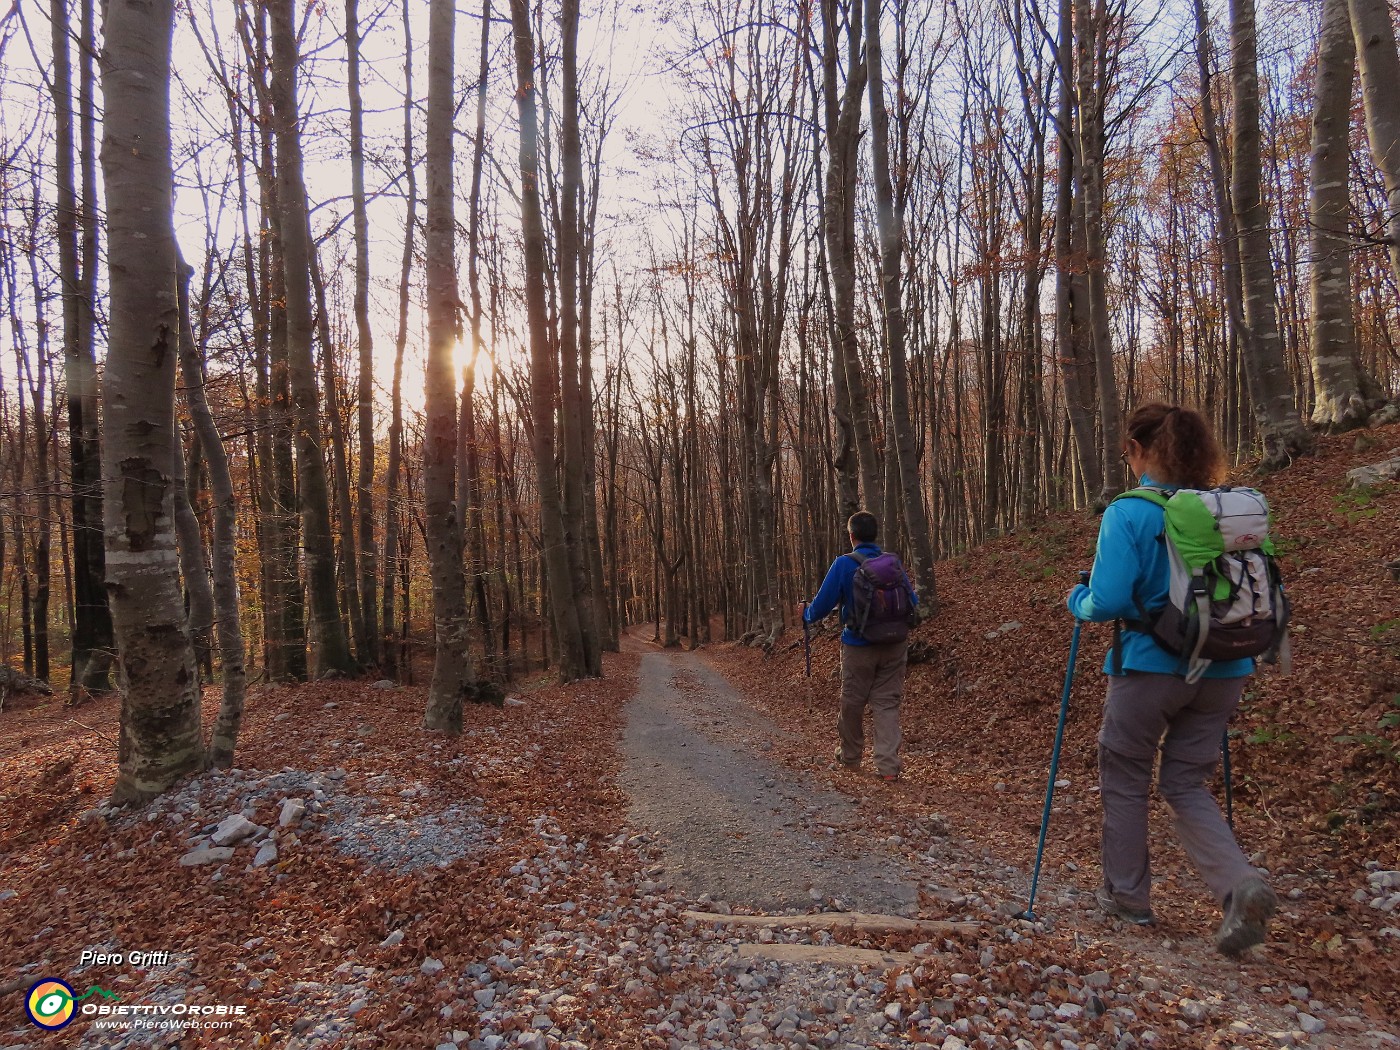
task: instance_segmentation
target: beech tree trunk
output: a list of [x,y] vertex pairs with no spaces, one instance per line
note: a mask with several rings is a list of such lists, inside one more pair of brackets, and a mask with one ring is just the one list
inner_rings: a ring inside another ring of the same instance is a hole
[[102,154],[109,236],[109,342],[103,391],[103,415],[107,430],[102,455],[107,584],[116,638],[122,705],[117,778],[111,799],[116,803],[144,802],[203,765],[198,679],[180,589],[174,523],[174,394],[179,328],[173,228],[173,175],[170,150],[169,98],[173,0],[107,0],[101,61],[104,110]]
[[550,612],[553,621],[561,681],[569,682],[588,675],[587,662],[578,609],[575,603],[563,516],[563,505],[556,472],[556,425],[559,388],[548,322],[546,294],[546,251],[539,183],[539,141],[534,62],[534,41],[529,0],[511,0],[511,9],[521,131],[519,159],[527,321],[530,341],[530,426],[537,478],[541,537]]
[[412,669],[399,667],[399,633],[394,628],[396,612],[395,591],[400,574],[400,525],[399,486],[402,469],[402,371],[407,338],[410,285],[417,215],[417,186],[413,147],[413,116],[415,101],[412,72],[412,40],[409,0],[402,0],[402,22],[405,41],[403,124],[403,158],[406,186],[407,212],[399,279],[398,318],[391,392],[389,442],[386,469],[386,506],[381,623],[383,634],[381,649],[384,671],[392,677],[405,677]]
[[257,86],[259,146],[257,169],[263,227],[259,231],[256,282],[250,282],[250,300],[254,299],[252,288],[255,283],[262,308],[261,324],[254,331],[255,357],[259,364],[257,399],[260,523],[266,676],[273,682],[304,680],[308,675],[304,593],[299,553],[302,541],[297,508],[297,482],[294,457],[295,427],[290,382],[287,295],[280,182],[274,160],[277,116],[268,74],[271,63],[267,33],[268,5],[262,5],[259,16],[243,26],[250,76]]
[[307,223],[299,130],[297,82],[299,57],[293,29],[295,0],[269,0],[272,53],[272,99],[277,158],[276,167],[285,289],[288,374],[292,397],[298,488],[316,675],[333,670],[347,675],[356,671],[337,600],[334,550],[316,372],[312,352],[312,324]]
[[[174,434],[172,486],[174,493],[175,520],[180,570],[183,581],[190,637],[194,648],[197,669],[206,672],[209,666],[214,615],[213,595],[207,566],[202,533],[190,499],[184,446],[177,421]],[[187,276],[183,269],[178,273],[181,332],[187,325]]]
[[1392,273],[1400,286],[1400,55],[1388,0],[1348,0],[1359,61],[1367,131],[1374,161],[1382,176],[1387,195],[1388,235]]
[[1058,165],[1055,226],[1056,310],[1057,359],[1064,383],[1066,407],[1083,489],[1086,493],[1099,492],[1103,478],[1101,454],[1094,434],[1093,364],[1080,319],[1087,315],[1088,289],[1073,248],[1078,195],[1075,171],[1080,165],[1075,127],[1077,109],[1073,57],[1073,0],[1060,0],[1057,54],[1060,93],[1057,110]]
[[1121,414],[1114,363],[1107,289],[1107,248],[1104,230],[1105,128],[1105,100],[1109,91],[1107,53],[1108,17],[1103,0],[1075,0],[1075,25],[1078,85],[1076,171],[1080,195],[1078,215],[1081,219],[1088,293],[1088,338],[1094,363],[1099,408],[1102,481],[1095,506],[1103,507],[1123,489],[1124,468],[1121,461],[1122,437]]
[[1313,123],[1309,209],[1311,261],[1311,361],[1315,390],[1312,424],[1335,433],[1363,425],[1379,390],[1361,365],[1358,355],[1350,274],[1349,196],[1351,96],[1355,78],[1356,53],[1347,0],[1325,0],[1318,58]]
[[583,189],[579,119],[577,46],[579,11],[579,0],[562,0],[562,115],[561,130],[562,178],[557,251],[559,274],[561,390],[561,430],[564,443],[562,469],[564,526],[574,604],[578,610],[584,677],[602,676],[602,640],[585,520],[585,434],[591,432],[591,403],[584,401],[580,374],[578,300],[580,284],[580,197]]
[[[57,234],[63,301],[63,331],[70,465],[74,618],[71,645],[71,691],[103,692],[110,688],[112,625],[104,584],[105,562],[102,528],[101,460],[92,296],[95,290],[95,216],[89,214],[90,174],[95,160],[91,146],[91,59],[80,43],[80,114],[85,151],[81,154],[83,170],[82,252],[80,260],[79,239],[80,214],[74,168],[74,123],[68,0],[51,0],[54,67],[52,81],[56,128]],[[91,0],[83,0],[80,31],[83,41],[90,35],[92,18]]]
[[466,560],[484,653],[485,677],[500,676],[492,614],[483,515],[479,440],[475,400],[475,390],[480,355],[485,348],[482,341],[483,309],[480,279],[481,246],[481,187],[486,151],[486,101],[490,64],[490,31],[492,0],[483,0],[470,185],[468,201],[468,272],[472,358],[463,376],[459,449],[459,511],[466,526]]
[[205,454],[213,498],[212,597],[223,693],[210,744],[209,761],[214,768],[230,768],[240,728],[246,696],[246,657],[241,625],[236,562],[236,500],[226,452],[207,400],[204,363],[201,348],[196,344],[189,323],[188,282],[192,269],[179,260],[180,351],[181,378],[196,437]]
[[1228,336],[1225,357],[1226,388],[1224,392],[1223,428],[1226,446],[1232,450],[1238,446],[1238,419],[1241,413],[1236,390],[1236,348],[1243,345],[1247,337],[1240,245],[1230,190],[1226,174],[1220,129],[1215,110],[1212,85],[1210,28],[1203,0],[1194,0],[1197,66],[1200,82],[1203,139],[1206,150],[1215,202],[1216,233],[1221,249],[1223,288],[1222,292],[1228,323]]
[[462,528],[455,496],[457,433],[457,412],[453,362],[458,316],[458,294],[454,256],[455,225],[453,187],[453,58],[455,23],[455,0],[432,0],[430,8],[426,153],[427,207],[426,259],[428,334],[424,452],[424,487],[426,526],[432,582],[435,637],[434,668],[423,725],[428,730],[457,734],[462,730],[462,704],[474,682],[468,644],[468,623],[462,552]]
[[[920,483],[918,437],[910,417],[902,286],[903,214],[896,207],[889,163],[889,135],[883,76],[879,0],[869,0],[866,11],[866,60],[874,182],[880,249],[881,302],[886,360],[889,368],[891,441],[887,441],[887,455],[897,455],[897,477],[913,579],[920,596],[920,615],[927,618],[937,606],[931,536]],[[884,526],[892,533],[895,522],[890,520]]]
[[[321,270],[318,248],[312,243],[308,232],[310,273],[316,306],[316,328],[321,349],[321,362],[324,380],[324,401],[330,437],[330,453],[334,517],[339,535],[338,579],[340,583],[341,601],[352,631],[361,630],[363,623],[359,585],[359,561],[356,555],[356,523],[350,482],[346,432],[340,409],[340,381],[338,376],[324,279]],[[364,639],[357,637],[354,644],[357,652],[367,648]]]
[[[822,203],[827,263],[829,267],[834,328],[833,369],[838,392],[846,394],[836,402],[849,408],[849,425],[842,426],[843,442],[853,442],[859,467],[861,506],[877,513],[883,504],[883,480],[875,442],[870,397],[860,361],[855,315],[856,249],[855,210],[858,181],[858,152],[861,100],[866,85],[867,70],[861,46],[863,0],[852,0],[844,18],[837,0],[822,0],[823,61],[823,91],[828,152],[827,180]],[[840,85],[840,40],[843,21],[847,29],[845,86]]]
[[346,0],[346,42],[348,57],[347,82],[350,121],[349,138],[353,232],[355,247],[355,281],[354,304],[358,351],[357,419],[358,423],[358,465],[356,481],[360,615],[354,628],[358,660],[368,667],[380,663],[380,647],[377,586],[378,564],[374,518],[373,488],[376,457],[373,411],[373,338],[369,315],[369,237],[364,175],[363,105],[360,90],[358,0]]
[[1234,103],[1232,197],[1239,238],[1243,284],[1245,330],[1242,348],[1256,419],[1264,445],[1264,465],[1280,468],[1311,449],[1313,439],[1302,423],[1294,400],[1295,394],[1286,366],[1279,332],[1277,293],[1274,277],[1267,209],[1262,197],[1259,84],[1257,69],[1257,34],[1254,0],[1231,0],[1232,97]]

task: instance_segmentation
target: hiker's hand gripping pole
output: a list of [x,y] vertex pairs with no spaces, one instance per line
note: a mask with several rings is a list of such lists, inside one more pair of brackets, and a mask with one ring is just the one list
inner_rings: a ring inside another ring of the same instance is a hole
[[804,640],[805,672],[805,677],[811,678],[811,662],[810,639],[809,625],[805,614],[807,609],[808,604],[805,600],[802,604],[802,619]]
[[[1014,917],[1037,921],[1033,908],[1047,835],[1055,785],[1071,690],[1083,622],[1076,617],[1072,634],[1066,673],[1052,752],[1051,763],[1043,809],[1033,876],[1027,908]],[[1088,586],[1090,573],[1081,570],[1079,574],[1081,584]]]

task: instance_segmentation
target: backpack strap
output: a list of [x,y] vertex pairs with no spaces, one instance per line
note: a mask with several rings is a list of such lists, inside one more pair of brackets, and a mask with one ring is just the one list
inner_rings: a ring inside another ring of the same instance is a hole
[[[864,623],[856,624],[854,620],[854,577],[852,583],[852,620],[843,620],[843,627],[854,629],[858,635],[864,632]],[[854,549],[842,556],[851,558],[856,564],[858,573],[870,556]]]
[[1197,568],[1193,573],[1190,595],[1197,609],[1196,630],[1196,637],[1189,657],[1183,656],[1187,661],[1188,670],[1184,680],[1189,684],[1194,684],[1199,681],[1211,662],[1200,655],[1208,636],[1210,620],[1210,596],[1203,570]]

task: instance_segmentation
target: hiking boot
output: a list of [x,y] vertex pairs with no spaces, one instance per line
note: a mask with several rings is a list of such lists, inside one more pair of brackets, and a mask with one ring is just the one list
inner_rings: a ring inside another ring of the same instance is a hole
[[1262,878],[1252,877],[1240,883],[1226,898],[1224,919],[1217,931],[1215,940],[1218,950],[1227,956],[1236,956],[1265,941],[1268,920],[1276,912],[1278,901],[1276,895]]
[[1096,891],[1096,899],[1101,910],[1107,915],[1119,918],[1131,924],[1141,926],[1155,925],[1155,918],[1150,910],[1144,911],[1131,908],[1124,905],[1106,888],[1101,886]]
[[835,760],[840,767],[848,770],[858,770],[860,766],[860,759],[853,762],[846,761],[843,757],[842,749],[838,746],[834,754]]

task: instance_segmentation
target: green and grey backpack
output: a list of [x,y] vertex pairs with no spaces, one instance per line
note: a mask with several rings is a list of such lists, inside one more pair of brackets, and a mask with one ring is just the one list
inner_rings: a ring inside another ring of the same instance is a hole
[[[1228,486],[1205,490],[1146,487],[1131,490],[1117,497],[1144,499],[1164,509],[1163,539],[1171,561],[1168,605],[1152,612],[1139,608],[1139,619],[1123,625],[1148,634],[1169,651],[1181,657],[1187,682],[1196,682],[1212,662],[1252,657],[1280,663],[1286,674],[1290,658],[1287,629],[1290,611],[1269,531],[1269,511],[1264,495],[1253,488]],[[1121,645],[1115,640],[1115,663],[1121,666]]]

